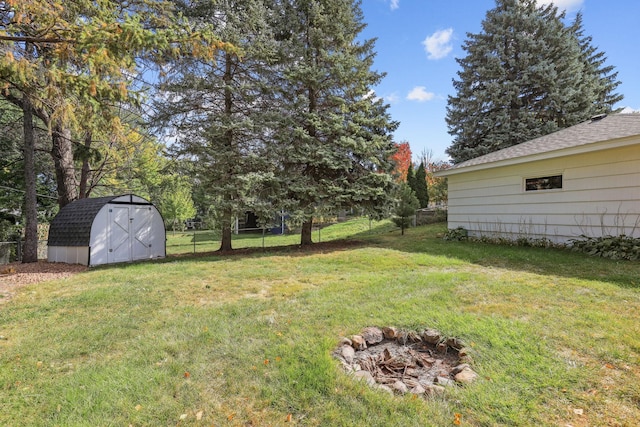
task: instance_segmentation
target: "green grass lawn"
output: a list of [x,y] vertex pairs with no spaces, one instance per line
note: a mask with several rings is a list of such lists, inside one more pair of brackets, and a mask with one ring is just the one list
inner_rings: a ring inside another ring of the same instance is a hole
[[[322,242],[348,237],[346,244],[318,245],[314,250],[271,246],[296,244],[298,236],[267,236],[262,250],[262,235],[244,236],[233,243],[237,247],[257,247],[231,255],[171,256],[161,261],[96,268],[70,278],[21,288],[14,299],[0,308],[0,426],[30,426],[447,426],[459,419],[462,426],[522,425],[576,426],[635,426],[640,418],[640,263],[601,260],[566,251],[443,241],[444,224],[409,229],[404,237],[387,222],[369,224],[368,220],[355,220],[321,230]],[[479,380],[471,385],[449,389],[443,397],[426,399],[390,395],[367,387],[345,375],[330,354],[341,339],[371,325],[416,329],[434,327],[447,335],[460,337],[469,345]],[[185,235],[168,233],[170,253],[178,253],[176,242],[189,242]],[[197,252],[218,249],[212,236],[209,250],[204,245]]]

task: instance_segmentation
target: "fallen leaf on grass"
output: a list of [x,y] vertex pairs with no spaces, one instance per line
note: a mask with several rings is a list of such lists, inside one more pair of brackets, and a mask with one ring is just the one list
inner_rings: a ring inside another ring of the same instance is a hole
[[186,378],[186,379],[190,378],[191,375],[190,374],[187,370],[184,374],[184,378]]
[[143,407],[139,404],[135,406],[135,410],[138,411],[140,411],[142,408]]
[[230,421],[235,417],[235,413],[231,413],[233,414],[228,415],[227,419]]
[[584,410],[583,409],[575,408],[577,409],[573,409],[574,414],[578,415],[580,416],[584,414]]
[[180,420],[184,420],[186,419],[188,415],[185,413],[186,414],[181,414],[179,418]]
[[286,418],[285,421],[286,422],[291,422],[292,420],[292,415],[293,414],[289,413]]
[[613,365],[610,363],[606,363],[605,366],[606,368],[611,369],[615,369],[614,365]]
[[461,425],[461,419],[462,415],[459,413],[454,413],[454,419],[453,424],[456,425]]

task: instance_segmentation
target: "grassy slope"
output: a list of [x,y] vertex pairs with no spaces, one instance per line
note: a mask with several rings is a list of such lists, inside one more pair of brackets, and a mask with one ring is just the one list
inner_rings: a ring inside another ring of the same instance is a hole
[[[161,262],[98,268],[66,280],[24,288],[14,300],[0,308],[0,362],[0,425],[149,425],[324,425],[401,426],[452,425],[458,413],[464,425],[635,425],[640,415],[640,264],[599,260],[563,251],[445,242],[435,236],[443,231],[442,225],[411,229],[404,238],[381,222],[370,233],[368,221],[354,221],[323,230],[322,241],[350,234],[362,244],[307,252],[290,248],[238,255],[170,258]],[[446,334],[461,337],[472,346],[475,368],[483,378],[472,386],[449,390],[445,398],[429,400],[389,396],[352,381],[340,371],[330,354],[341,336],[353,334],[368,325],[392,325],[409,328],[436,327]],[[248,246],[261,246],[260,242],[246,238]]]

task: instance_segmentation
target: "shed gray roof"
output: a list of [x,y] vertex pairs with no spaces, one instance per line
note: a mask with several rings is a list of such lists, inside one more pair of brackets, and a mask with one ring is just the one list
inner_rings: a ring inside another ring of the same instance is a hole
[[490,167],[489,163],[494,163],[556,151],[570,148],[574,148],[607,141],[640,136],[640,114],[614,114],[592,119],[565,129],[510,147],[460,163],[442,173],[443,176],[455,172],[460,169],[483,165]]
[[111,201],[122,196],[108,196],[106,197],[81,199],[74,201],[63,207],[52,221],[50,225],[48,240],[48,246],[89,246],[91,229],[95,217],[102,207]]

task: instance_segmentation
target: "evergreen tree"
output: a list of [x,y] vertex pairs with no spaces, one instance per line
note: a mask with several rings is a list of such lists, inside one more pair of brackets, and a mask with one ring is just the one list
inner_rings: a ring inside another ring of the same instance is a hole
[[583,19],[582,13],[578,13],[573,23],[570,28],[574,36],[578,40],[582,53],[582,59],[587,69],[594,78],[596,87],[594,91],[595,95],[595,102],[599,108],[593,112],[606,113],[612,111],[614,105],[623,99],[623,95],[614,92],[621,82],[617,80],[618,72],[614,72],[615,67],[611,65],[604,65],[607,59],[604,52],[598,50],[592,43],[592,36],[584,36]]
[[248,209],[257,185],[265,177],[269,177],[265,141],[268,135],[268,114],[272,108],[264,82],[269,81],[268,64],[275,47],[269,26],[265,20],[267,13],[261,0],[199,0],[182,4],[182,11],[196,27],[204,23],[214,23],[216,34],[220,39],[237,47],[238,51],[220,51],[215,61],[206,61],[183,59],[174,62],[161,87],[165,95],[158,105],[160,113],[155,119],[175,128],[178,135],[176,145],[177,153],[193,161],[193,171],[196,185],[205,189],[209,205],[222,234],[221,250],[231,250],[233,216]]
[[384,75],[372,71],[374,40],[359,40],[359,34],[365,26],[359,0],[283,0],[274,2],[279,9],[276,33],[281,43],[281,81],[277,98],[282,101],[280,108],[280,126],[275,133],[277,145],[273,152],[279,163],[282,192],[278,200],[293,217],[302,224],[301,244],[311,244],[311,230],[314,212],[318,209],[335,211],[356,206],[364,208],[370,213],[381,212],[389,202],[393,180],[391,174],[393,163],[390,158],[395,151],[391,135],[398,125],[391,120],[383,101],[369,94]]
[[410,162],[408,167],[407,172],[406,182],[409,187],[410,188],[415,192],[416,186],[417,188],[416,181],[416,176],[412,161]]
[[414,191],[405,183],[401,183],[398,189],[397,198],[397,202],[392,220],[397,226],[401,228],[401,234],[404,235],[404,230],[412,225],[412,219],[415,214],[415,212],[419,207],[419,202],[415,195]]
[[429,201],[429,193],[427,183],[427,176],[425,166],[423,162],[421,162],[415,174],[415,187],[414,191],[417,198],[419,202],[419,208],[424,208],[428,207]]
[[618,86],[611,68],[602,66],[601,57],[591,49],[589,38],[577,39],[581,34],[580,20],[574,27],[566,27],[562,21],[564,17],[553,4],[538,8],[535,0],[496,0],[496,7],[488,12],[482,24],[482,32],[469,35],[462,48],[468,53],[464,58],[457,60],[462,69],[458,72],[459,79],[453,82],[457,94],[449,97],[446,118],[453,141],[447,152],[456,163],[520,143],[576,124],[596,114],[611,111],[611,102],[621,99],[610,92]]

